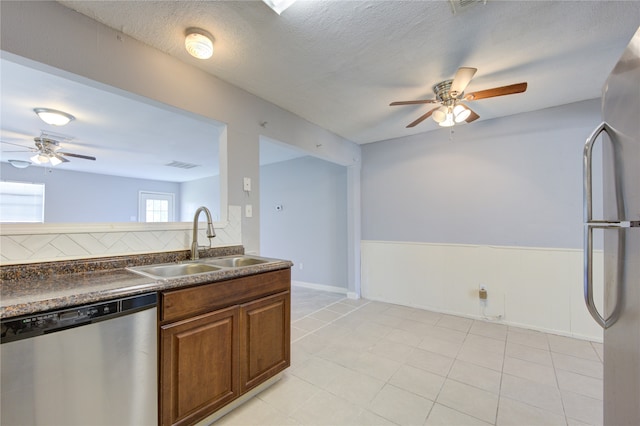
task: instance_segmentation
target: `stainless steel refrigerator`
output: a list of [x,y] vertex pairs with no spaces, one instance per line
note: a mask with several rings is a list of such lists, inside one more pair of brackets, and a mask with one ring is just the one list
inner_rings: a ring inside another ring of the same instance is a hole
[[[585,275],[584,290],[587,307],[593,317],[604,329],[604,424],[612,426],[640,425],[640,27],[608,78],[603,90],[602,112],[604,121],[594,131],[585,145],[584,154]],[[593,285],[593,268],[594,230],[599,238],[602,234],[602,247],[604,255],[604,305],[600,312],[594,304]],[[592,177],[593,147],[597,143],[602,145],[603,217],[594,217]]]

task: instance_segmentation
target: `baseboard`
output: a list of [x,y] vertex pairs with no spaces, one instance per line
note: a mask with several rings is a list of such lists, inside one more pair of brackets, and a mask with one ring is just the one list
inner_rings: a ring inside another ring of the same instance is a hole
[[301,287],[330,292],[343,294],[348,295],[349,293],[347,289],[342,287],[333,286],[321,284],[311,283],[299,281],[292,280],[291,285]]
[[377,302],[399,305],[446,315],[450,315],[468,319],[477,320],[499,324],[535,331],[578,339],[598,343],[603,343],[603,339],[597,337],[585,335],[577,333],[572,333],[561,330],[550,328],[534,326],[529,324],[510,321],[504,318],[496,319],[491,318],[480,315],[469,314],[455,311],[438,309],[432,306],[427,307],[417,304],[408,304],[390,301],[379,298],[366,299]]

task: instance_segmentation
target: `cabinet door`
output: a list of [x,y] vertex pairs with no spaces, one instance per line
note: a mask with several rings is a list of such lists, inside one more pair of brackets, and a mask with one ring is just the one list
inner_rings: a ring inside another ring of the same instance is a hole
[[290,291],[257,300],[240,306],[240,376],[242,393],[261,383],[286,368],[290,365]]
[[192,424],[208,415],[237,397],[239,393],[238,353],[239,343],[238,338],[239,308],[235,306],[160,327],[161,341],[160,387],[161,391],[160,410],[162,425]]

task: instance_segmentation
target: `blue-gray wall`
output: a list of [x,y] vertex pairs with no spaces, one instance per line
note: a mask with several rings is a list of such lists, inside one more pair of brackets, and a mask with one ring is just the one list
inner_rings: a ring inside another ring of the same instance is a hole
[[[292,260],[295,264],[292,270],[292,279],[296,281],[347,288],[347,171],[345,167],[312,157],[304,157],[260,167],[260,255]],[[278,205],[282,205],[282,211],[275,210]]]
[[364,240],[376,240],[541,247],[580,248],[582,243],[582,148],[587,137],[600,120],[600,100],[591,100],[568,105],[497,119],[456,126],[450,140],[449,130],[441,129],[415,136],[362,145],[362,234]]
[[[3,180],[7,180],[45,184],[45,223],[112,222],[126,222],[137,221],[138,213],[138,190],[159,192],[174,193],[176,206],[180,206],[180,184],[169,182],[129,178],[71,171],[60,168],[49,169],[41,167],[30,167],[23,169],[17,169],[7,163],[1,162],[0,167],[0,175]],[[176,207],[177,213],[180,207]]]
[[[220,180],[219,175],[212,176],[181,183],[180,186],[181,204],[177,213],[180,221],[193,221],[195,212],[200,206],[204,206],[208,207],[213,217],[213,221],[219,221],[221,216],[220,213]],[[199,220],[205,220],[203,215]]]

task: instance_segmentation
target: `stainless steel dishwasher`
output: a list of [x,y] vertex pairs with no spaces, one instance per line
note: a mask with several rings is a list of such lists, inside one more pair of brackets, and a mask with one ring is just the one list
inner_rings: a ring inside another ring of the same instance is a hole
[[18,425],[157,425],[157,296],[155,292],[142,295],[5,320],[1,321],[2,343],[0,347],[1,387],[0,422],[3,426]]

